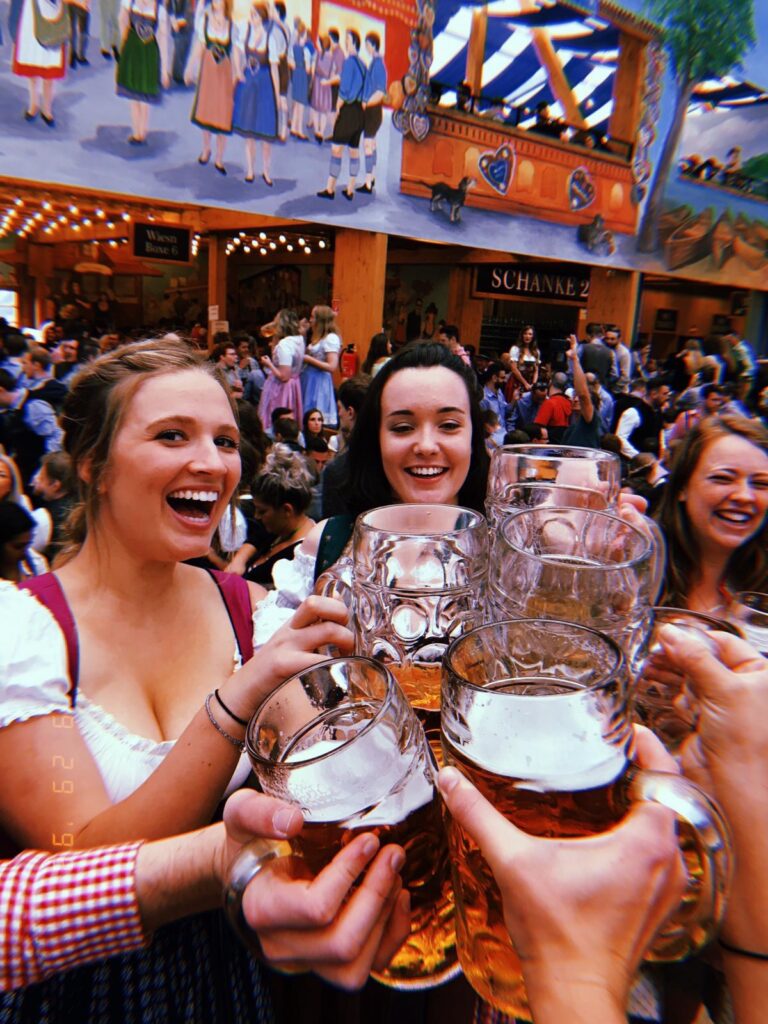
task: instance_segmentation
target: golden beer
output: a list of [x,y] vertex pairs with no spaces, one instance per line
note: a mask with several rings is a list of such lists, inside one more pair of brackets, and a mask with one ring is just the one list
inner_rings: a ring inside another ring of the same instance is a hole
[[411,661],[401,664],[391,664],[387,666],[394,676],[412,707],[418,711],[424,711],[439,712],[440,706],[442,671],[441,662],[426,662]]
[[[408,938],[385,971],[374,975],[382,983],[395,987],[431,987],[458,973],[455,926],[455,912],[446,837],[442,821],[440,804],[425,755],[414,760],[412,753],[403,758],[393,744],[388,774],[406,780],[363,813],[355,812],[335,820],[314,820],[311,814],[305,814],[306,821],[301,833],[291,841],[292,850],[301,856],[315,875],[325,867],[342,848],[361,832],[375,833],[382,844],[394,843],[403,847],[407,859],[400,875],[411,897],[411,930]],[[303,796],[313,788],[312,774],[303,769],[303,778],[292,794],[306,807]],[[320,749],[308,748],[302,752],[302,759],[327,752],[329,746],[326,740]],[[341,794],[338,806],[340,813],[350,797]],[[318,764],[314,769],[319,773],[325,769]]]
[[[487,863],[472,839],[454,820],[447,816],[449,848],[453,870],[457,909],[456,924],[460,963],[469,983],[483,999],[512,1017],[531,1020],[520,962],[505,926],[500,890]],[[591,835],[611,828],[624,817],[628,808],[628,791],[626,770],[605,784],[574,791],[543,791],[526,780],[497,774],[470,760],[443,737],[446,763],[455,765],[506,818],[528,833],[539,836],[569,838]]]

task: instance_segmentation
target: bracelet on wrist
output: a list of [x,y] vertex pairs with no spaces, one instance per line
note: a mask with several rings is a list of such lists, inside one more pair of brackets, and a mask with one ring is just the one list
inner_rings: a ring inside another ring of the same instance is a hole
[[225,731],[215,718],[211,709],[211,700],[213,693],[207,695],[205,702],[205,707],[209,720],[218,733],[226,739],[229,743],[235,747],[242,753],[245,748],[245,743],[241,740],[239,740]]
[[745,949],[731,944],[719,937],[718,943],[725,951],[738,956],[759,961],[768,961],[768,954]]
[[233,720],[243,727],[247,727],[248,723],[248,720],[242,718],[235,714],[225,703],[221,697],[217,687],[213,692],[216,700],[221,707],[229,716]]

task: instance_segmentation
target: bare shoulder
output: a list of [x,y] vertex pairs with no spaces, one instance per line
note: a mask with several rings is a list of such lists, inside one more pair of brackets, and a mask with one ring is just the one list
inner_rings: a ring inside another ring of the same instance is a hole
[[307,556],[316,556],[318,551],[321,538],[326,525],[329,519],[324,519],[317,523],[304,539],[300,548],[301,553]]
[[259,584],[248,580],[248,587],[250,595],[251,609],[255,608],[264,598],[267,594],[267,590]]

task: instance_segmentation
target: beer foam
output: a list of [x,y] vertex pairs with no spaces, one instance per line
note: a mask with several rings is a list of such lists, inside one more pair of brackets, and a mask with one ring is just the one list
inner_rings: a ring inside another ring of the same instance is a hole
[[613,744],[604,735],[610,724],[607,713],[595,707],[596,697],[583,691],[566,694],[542,696],[505,694],[492,691],[477,695],[471,707],[462,711],[467,725],[460,730],[468,738],[460,746],[461,753],[481,767],[499,775],[525,781],[520,788],[545,791],[574,791],[594,788],[608,784],[621,774],[626,762],[625,743]]
[[332,822],[342,821],[363,813],[359,824],[369,827],[397,822],[433,798],[433,785],[425,773],[426,753],[416,748],[402,753],[392,729],[385,723],[380,723],[351,742],[323,739],[289,757],[286,763],[297,764],[336,751],[334,755],[315,763],[295,768],[288,781],[285,797],[301,806],[307,821]]

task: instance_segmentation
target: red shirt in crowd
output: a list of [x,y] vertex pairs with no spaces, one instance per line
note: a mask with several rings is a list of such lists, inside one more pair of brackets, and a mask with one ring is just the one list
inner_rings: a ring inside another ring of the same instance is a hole
[[534,422],[547,427],[564,428],[569,426],[572,413],[572,402],[563,394],[557,393],[544,400],[537,413]]

